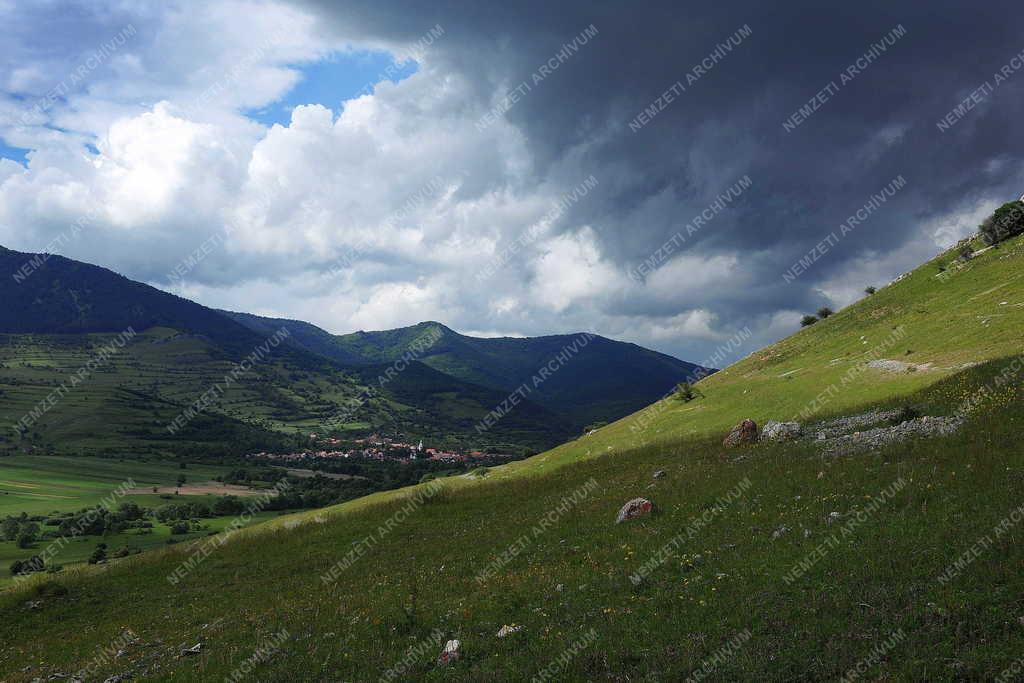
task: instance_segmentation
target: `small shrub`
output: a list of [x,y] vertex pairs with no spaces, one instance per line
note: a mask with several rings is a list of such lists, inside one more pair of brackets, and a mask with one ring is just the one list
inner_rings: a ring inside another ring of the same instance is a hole
[[814,324],[818,321],[818,317],[814,315],[805,315],[801,320],[801,326],[806,327]]
[[100,543],[95,549],[88,559],[88,564],[97,564],[103,562],[107,559],[107,545],[104,543]]
[[684,402],[689,402],[699,397],[703,397],[702,392],[689,382],[681,382],[677,384],[676,391],[676,396]]
[[823,307],[817,310],[817,315],[819,319],[824,319],[832,315],[834,312],[831,308],[827,307]]
[[190,531],[190,526],[188,522],[183,520],[180,520],[175,522],[171,525],[170,530],[172,535],[179,535],[186,534]]
[[877,291],[875,287],[873,286],[867,286],[864,291],[868,295],[873,295]]

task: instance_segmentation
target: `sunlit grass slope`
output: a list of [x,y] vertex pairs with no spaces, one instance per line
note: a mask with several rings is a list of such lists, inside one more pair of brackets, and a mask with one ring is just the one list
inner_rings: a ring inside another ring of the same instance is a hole
[[[949,251],[849,307],[700,381],[699,386],[705,397],[688,403],[672,398],[616,422],[593,435],[570,442],[536,458],[511,466],[528,470],[547,467],[564,460],[694,436],[723,435],[740,420],[750,418],[761,424],[768,419],[806,421],[841,413],[866,402],[898,398],[973,364],[1019,352],[1024,346],[1024,240],[1018,238],[982,254],[966,264],[951,266],[955,253]],[[897,372],[870,368],[866,362],[882,358],[930,368],[925,370]],[[939,265],[949,268],[941,275]]]
[[[1019,373],[1009,383],[994,380],[1020,353],[1024,327],[1021,242],[990,251],[940,279],[935,261],[851,307],[701,382],[704,398],[631,417],[545,454],[471,478],[445,479],[445,492],[401,515],[416,490],[383,493],[324,511],[288,516],[239,533],[173,585],[166,577],[201,546],[179,546],[103,566],[40,577],[18,591],[0,594],[0,678],[18,681],[77,671],[129,628],[140,641],[96,668],[97,678],[128,672],[143,680],[223,680],[283,632],[278,652],[251,665],[253,681],[377,681],[390,667],[406,666],[398,680],[529,681],[582,639],[588,643],[556,669],[551,681],[682,680],[714,657],[710,680],[822,680],[839,678],[897,633],[897,643],[865,668],[863,680],[992,680],[1024,650],[1024,545],[1018,541],[1024,525],[1006,525],[1024,498],[1023,405]],[[848,457],[825,457],[808,441],[727,451],[720,446],[723,431],[740,419],[789,419],[837,383],[818,415],[843,414],[880,405],[912,405],[926,415],[952,414],[968,397],[985,395],[959,433]],[[862,369],[866,355],[901,328],[902,336],[877,357],[930,366],[913,373]],[[655,502],[655,515],[626,524],[613,524],[622,503],[642,494]],[[434,634],[463,641],[464,657],[451,669],[436,668]],[[948,568],[986,535],[988,547],[949,579]],[[362,551],[329,582],[322,578],[358,547]],[[741,633],[743,643],[727,658],[715,654]],[[508,640],[495,637],[505,623],[525,626]],[[810,557],[815,558],[795,581],[784,577]],[[200,642],[202,654],[181,658],[180,650]],[[647,562],[652,569],[639,584],[630,580]],[[740,495],[715,505],[745,482]]]

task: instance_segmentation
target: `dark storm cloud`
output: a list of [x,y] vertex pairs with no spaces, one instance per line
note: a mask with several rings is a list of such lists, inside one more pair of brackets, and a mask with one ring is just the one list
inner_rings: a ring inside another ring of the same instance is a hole
[[[536,182],[557,180],[570,185],[589,172],[601,180],[601,192],[573,207],[572,224],[591,223],[606,255],[625,269],[635,267],[745,174],[754,186],[688,240],[679,253],[694,249],[705,255],[738,251],[747,276],[741,290],[724,282],[692,305],[707,307],[727,321],[785,308],[808,309],[826,302],[814,288],[867,251],[887,252],[921,237],[920,225],[957,211],[965,200],[1015,198],[1024,187],[1019,163],[1024,135],[1021,121],[1024,72],[1012,74],[945,132],[936,123],[1023,51],[1020,3],[904,2],[833,3],[525,2],[511,3],[308,2],[336,31],[397,42],[411,42],[436,23],[445,27],[445,38],[432,47],[431,58],[471,79],[482,101],[491,102],[496,89],[520,84],[590,24],[600,32],[507,110],[506,117],[522,130],[540,169]],[[781,275],[901,174],[907,185],[823,255],[799,278],[788,284]],[[792,116],[817,96],[816,110],[794,127]],[[637,131],[629,123],[653,104],[657,113]],[[723,54],[720,47],[745,26],[750,34]],[[622,311],[656,306],[622,301],[608,304]],[[718,50],[718,57],[693,81],[694,70]]]

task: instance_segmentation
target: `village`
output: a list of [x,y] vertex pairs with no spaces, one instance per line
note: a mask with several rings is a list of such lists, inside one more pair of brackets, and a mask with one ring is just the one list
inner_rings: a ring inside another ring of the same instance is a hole
[[463,463],[487,459],[514,459],[520,456],[506,454],[486,453],[480,450],[452,451],[424,446],[422,439],[415,445],[376,434],[361,438],[349,439],[321,436],[312,432],[309,439],[316,445],[303,450],[285,454],[261,452],[250,454],[248,458],[280,461],[301,462],[312,460],[332,460],[358,458],[381,461],[392,461],[406,464],[419,460],[431,460],[440,462]]

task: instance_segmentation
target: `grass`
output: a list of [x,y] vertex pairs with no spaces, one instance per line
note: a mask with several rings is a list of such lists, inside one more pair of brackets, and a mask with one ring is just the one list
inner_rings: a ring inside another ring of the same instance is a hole
[[[230,527],[236,517],[226,516],[201,519],[201,528],[188,533],[172,536],[169,525],[152,520],[154,527],[150,530],[131,530],[101,537],[95,536],[82,536],[61,547],[53,557],[52,563],[66,567],[86,562],[99,543],[107,543],[109,555],[122,548],[141,551],[147,551],[166,547],[170,539],[180,542],[202,538],[213,532],[220,532]],[[0,568],[3,572],[0,576],[0,589],[14,585],[16,580],[5,570],[14,560],[26,560],[34,554],[40,554],[51,542],[45,539],[37,542],[30,549],[21,549],[13,542],[0,542]],[[259,523],[280,516],[279,512],[258,512],[246,519],[246,525]],[[212,497],[199,497],[189,496],[188,501],[205,500]],[[172,501],[158,500],[157,505]]]
[[[640,413],[529,460],[490,469],[488,476],[444,479],[444,494],[402,513],[417,489],[377,494],[323,511],[294,514],[246,530],[212,553],[176,586],[165,577],[200,546],[175,546],[100,567],[76,569],[0,596],[0,676],[12,681],[76,671],[128,628],[140,638],[121,658],[99,663],[98,678],[124,672],[165,681],[223,680],[281,631],[287,633],[278,653],[254,663],[253,678],[263,681],[372,680],[410,656],[402,680],[529,680],[590,632],[596,638],[562,666],[552,680],[683,680],[740,633],[750,637],[730,656],[717,659],[715,680],[819,680],[840,677],[896,633],[898,643],[866,668],[862,679],[930,680],[992,680],[1024,650],[1024,548],[1014,516],[1024,498],[1024,449],[1019,445],[1024,412],[1019,376],[996,387],[994,379],[1020,352],[1024,296],[1021,242],[1018,238],[939,279],[934,261],[878,293],[699,383],[705,398]],[[739,418],[788,419],[835,384],[813,417],[912,404],[923,415],[951,414],[969,397],[984,396],[961,431],[950,437],[910,442],[855,456],[824,457],[807,441],[723,451],[719,440]],[[931,370],[893,374],[864,368],[865,355],[901,327],[904,332],[880,357],[932,364]],[[452,669],[435,668],[434,632],[463,641],[464,656]],[[653,516],[621,525],[612,523],[621,504],[641,494],[655,501]],[[683,541],[637,585],[630,578],[683,532]],[[991,541],[949,581],[939,580],[980,538]],[[494,636],[502,625],[515,623],[525,629],[505,640]],[[723,508],[715,503],[747,481],[748,490]],[[355,561],[330,581],[323,580],[349,552]],[[178,657],[179,649],[203,642],[200,657]],[[793,582],[784,578],[803,561],[817,557]],[[711,519],[692,535],[685,532],[703,515]],[[475,578],[496,562],[501,566],[484,581]]]
[[[713,675],[721,681],[838,678],[895,631],[905,635],[895,649],[866,675],[911,680],[991,679],[1024,648],[1024,629],[1016,618],[1024,611],[1024,546],[1015,527],[948,584],[938,580],[955,559],[1020,506],[1024,487],[1024,453],[1018,444],[1024,409],[1019,383],[996,390],[960,434],[852,457],[823,459],[810,444],[764,446],[726,453],[709,439],[601,456],[541,475],[453,488],[436,503],[421,506],[391,533],[380,535],[382,521],[402,508],[400,499],[354,509],[339,522],[284,527],[284,520],[248,534],[214,553],[177,587],[164,578],[190,551],[179,546],[86,572],[55,577],[69,593],[44,600],[37,611],[22,608],[30,593],[0,596],[0,608],[11,617],[0,629],[7,646],[0,658],[0,672],[14,682],[58,670],[71,673],[127,627],[145,642],[99,670],[103,676],[158,660],[160,681],[214,680],[227,676],[258,647],[283,629],[291,637],[253,673],[260,680],[366,680],[401,662],[407,649],[438,630],[463,642],[466,657],[449,672],[433,667],[434,650],[414,659],[407,678],[429,680],[527,680],[593,628],[597,639],[559,673],[557,680],[682,680],[738,633],[751,634],[735,656],[724,660]],[[929,415],[950,413],[969,395],[990,384],[1004,360],[966,371],[910,398]],[[751,486],[636,586],[629,576],[745,479]],[[658,511],[650,518],[623,525],[612,524],[619,505],[638,494],[654,499]],[[837,511],[845,523],[897,481],[906,483],[845,537],[829,516]],[[320,579],[358,542],[372,535],[379,539],[330,585]],[[793,584],[783,576],[834,533],[841,540]],[[479,584],[474,578],[512,546],[523,549],[491,578]],[[573,492],[589,490],[538,535],[532,531]],[[202,641],[207,655],[175,659],[177,646]],[[526,627],[508,641],[494,637],[503,623]],[[657,468],[668,472],[664,479],[650,478]],[[772,540],[780,526],[791,531]]]
[[[950,262],[956,253],[948,252],[828,318],[753,354],[696,384],[705,397],[686,403],[673,397],[532,459],[509,465],[506,475],[527,471],[541,471],[597,454],[720,434],[747,417],[761,424],[766,420],[815,419],[832,414],[842,414],[862,404],[898,399],[951,375],[970,365],[1019,352],[1024,328],[1024,238],[1018,237],[950,271],[948,277],[939,277],[938,264]],[[926,371],[896,373],[868,368],[866,362],[873,359],[893,359],[920,365],[932,364]]]
[[[184,475],[189,482],[207,481],[227,472],[230,468],[192,463],[182,470],[177,463],[86,457],[22,455],[0,458],[0,517],[25,512],[32,515],[61,511],[72,511],[98,504],[129,479],[138,487],[144,488],[175,485],[179,476]],[[128,498],[145,507],[153,507],[167,502],[154,495],[133,495]]]

